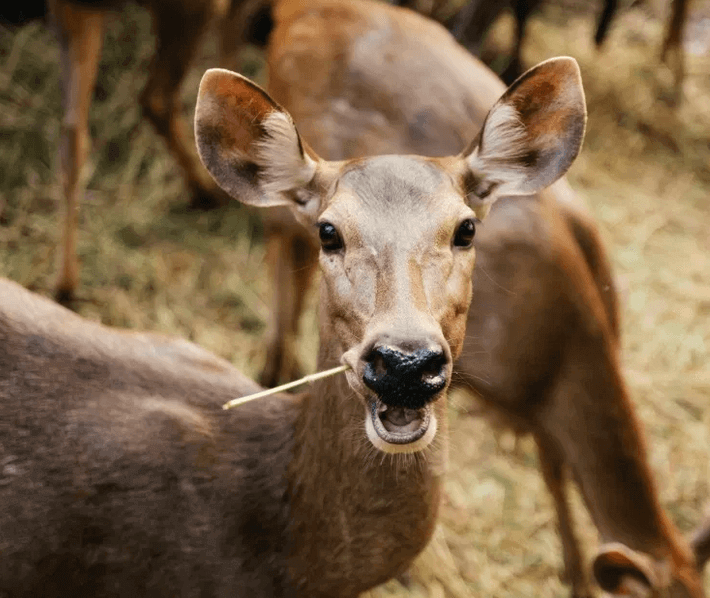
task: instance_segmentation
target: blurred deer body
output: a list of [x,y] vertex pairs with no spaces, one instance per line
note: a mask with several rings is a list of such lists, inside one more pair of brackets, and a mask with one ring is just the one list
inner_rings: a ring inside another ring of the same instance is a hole
[[[476,237],[477,260],[465,347],[455,367],[454,382],[473,391],[517,429],[533,433],[539,449],[542,473],[556,504],[567,578],[576,597],[591,595],[565,492],[566,468],[581,487],[585,500],[605,544],[593,569],[603,588],[616,596],[625,593],[639,575],[649,596],[703,596],[690,551],[662,510],[646,459],[644,441],[621,375],[618,355],[619,327],[613,278],[595,225],[563,181],[534,197],[504,198],[495,205]],[[269,43],[270,92],[294,117],[299,128],[317,153],[339,160],[367,154],[412,153],[443,155],[462,150],[483,124],[487,109],[505,87],[490,70],[469,55],[442,27],[407,10],[366,2],[321,1],[308,3],[283,1],[275,7],[275,27]],[[305,289],[292,279],[286,287],[275,280],[276,300],[285,314],[291,299],[282,288]],[[270,346],[269,356],[288,354],[287,345]],[[311,272],[301,266],[292,276],[308,280]],[[315,253],[309,259],[299,256],[299,264],[315,264]],[[670,580],[653,573],[670,567]],[[284,272],[288,251],[282,251],[280,269]],[[302,234],[295,227],[288,232],[290,240]],[[294,331],[293,321],[282,326]]]
[[493,106],[481,134],[464,153],[437,159],[410,155],[380,156],[333,162],[321,159],[300,137],[290,116],[254,83],[232,72],[212,68],[201,80],[195,122],[199,158],[223,190],[253,207],[287,206],[321,243],[320,369],[343,363],[351,367],[345,376],[322,380],[301,396],[277,396],[224,412],[221,404],[258,388],[228,364],[188,342],[153,335],[118,331],[88,321],[7,281],[0,281],[0,446],[3,452],[0,485],[0,595],[18,597],[198,596],[313,597],[351,598],[405,571],[433,534],[447,454],[446,393],[463,344],[475,254],[472,244],[475,215],[482,217],[499,195],[527,194],[542,189],[564,174],[580,149],[587,115],[578,67],[571,58],[548,60],[529,72]]
[[[57,299],[64,303],[71,302],[79,282],[79,264],[77,254],[78,217],[80,200],[83,192],[82,171],[89,146],[88,117],[103,41],[104,20],[108,10],[120,9],[125,0],[92,1],[88,0],[48,0],[49,11],[60,41],[63,114],[60,138],[60,167],[65,206],[60,255],[60,269],[55,291]],[[147,84],[140,98],[144,113],[167,143],[168,148],[183,170],[196,207],[208,207],[226,199],[200,164],[192,144],[186,142],[180,112],[180,86],[199,44],[211,23],[219,21],[222,56],[235,52],[234,36],[240,36],[240,30],[230,31],[228,24],[237,21],[242,0],[145,0],[142,4],[151,11],[156,39],[156,49]]]
[[232,398],[261,390],[229,363],[188,342],[158,335],[117,331],[86,320],[12,282],[0,280],[0,434],[3,468],[0,478],[0,527],[3,557],[0,561],[0,596],[98,598],[113,596],[253,596],[261,598],[308,596],[351,597],[402,572],[425,545],[433,529],[439,499],[445,442],[442,438],[424,455],[409,455],[409,460],[375,457],[364,436],[362,405],[351,399],[352,391],[343,379],[319,384],[305,397],[275,396],[225,412],[220,406]]
[[[530,17],[541,4],[541,0],[516,0],[502,1],[480,0],[470,0],[451,21],[451,31],[456,39],[476,55],[480,55],[481,45],[488,30],[506,8],[510,8],[515,18],[516,29],[515,34],[515,41],[511,59],[506,69],[501,75],[504,81],[512,82],[524,69],[522,59],[522,46],[525,35],[525,28]],[[598,47],[603,42],[617,7],[617,0],[605,0],[595,34],[595,41]]]
[[480,55],[482,42],[488,30],[507,6],[512,9],[515,19],[515,41],[510,62],[501,76],[505,81],[513,81],[522,71],[522,46],[529,17],[540,6],[541,0],[517,0],[510,2],[499,2],[487,0],[470,0],[453,20],[451,30],[456,39],[476,55]]
[[[276,398],[238,412],[222,412],[221,402],[260,389],[226,362],[188,342],[158,335],[123,332],[89,321],[6,280],[0,281],[0,434],[4,467],[0,492],[0,528],[3,557],[0,561],[0,594],[7,596],[87,597],[140,595],[169,596],[225,595],[235,581],[260,595],[283,584],[281,559],[272,554],[267,564],[255,561],[260,546],[278,545],[278,533],[286,527],[288,511],[279,504],[291,450],[296,403]],[[252,564],[252,577],[234,573]]]
[[[511,9],[515,19],[515,42],[508,65],[501,76],[505,82],[510,83],[523,72],[522,47],[528,20],[535,10],[542,4],[541,0],[469,0],[447,24],[456,39],[476,55],[480,55],[481,45],[486,33],[503,11],[507,8]],[[685,74],[685,63],[682,48],[682,35],[687,17],[689,0],[672,0],[660,57],[662,62],[668,65],[675,77],[675,94],[679,96]],[[599,47],[603,44],[618,7],[618,0],[604,0],[594,36],[595,44]],[[396,0],[394,4],[415,9],[421,4],[415,0]],[[443,2],[433,1],[430,14],[435,14]]]
[[[690,0],[671,0],[670,10],[661,49],[660,60],[666,64],[674,75],[674,86],[675,102],[681,99],[683,83],[685,76],[685,59],[682,45],[683,39],[683,33],[688,17],[688,12]],[[601,46],[604,41],[617,8],[617,0],[608,0],[606,4],[595,35],[596,46]]]

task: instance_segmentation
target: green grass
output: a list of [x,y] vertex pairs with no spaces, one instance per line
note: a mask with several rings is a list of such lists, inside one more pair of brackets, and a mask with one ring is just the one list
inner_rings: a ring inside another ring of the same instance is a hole
[[[571,20],[565,27],[553,10],[531,24],[525,55],[529,64],[555,54],[571,54],[580,60],[589,104],[589,128],[583,152],[569,178],[598,219],[622,289],[624,366],[638,412],[646,426],[651,462],[659,482],[662,501],[684,532],[696,525],[710,494],[710,195],[710,62],[707,57],[692,57],[683,105],[676,111],[667,104],[670,76],[655,60],[662,30],[658,22],[630,14],[617,22],[606,51],[598,55],[591,46],[591,19]],[[80,253],[82,262],[79,312],[86,317],[116,326],[172,333],[192,340],[224,357],[251,376],[260,370],[264,357],[262,339],[269,308],[269,287],[263,271],[262,231],[257,216],[236,204],[206,214],[186,210],[188,198],[179,170],[148,123],[141,121],[137,98],[144,83],[153,45],[148,17],[141,9],[130,8],[110,19],[90,123],[94,142],[87,169],[87,192],[81,207]],[[561,597],[568,593],[557,577],[562,559],[551,500],[544,489],[531,441],[494,430],[485,420],[463,415],[469,400],[459,393],[452,399],[451,460],[440,524],[434,541],[415,567],[409,591],[393,581],[372,596]],[[52,33],[38,24],[15,32],[0,31],[0,273],[44,294],[50,294],[56,273],[55,260],[61,204],[57,152],[60,112],[58,48]],[[216,64],[214,48],[207,45],[184,87],[185,112],[191,119],[197,83],[204,68]],[[311,368],[316,361],[314,298],[304,320],[301,353]],[[575,496],[588,555],[597,539]],[[250,74],[259,73],[260,57],[252,51],[247,57]]]

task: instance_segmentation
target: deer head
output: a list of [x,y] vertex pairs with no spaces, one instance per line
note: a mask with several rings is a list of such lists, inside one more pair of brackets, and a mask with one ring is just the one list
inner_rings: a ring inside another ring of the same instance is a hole
[[475,254],[473,243],[476,226],[499,196],[536,193],[564,174],[580,150],[587,116],[578,66],[571,57],[545,61],[519,78],[492,108],[477,138],[460,155],[434,159],[415,156],[381,156],[338,162],[321,160],[300,137],[289,114],[255,84],[237,74],[217,69],[207,71],[202,80],[196,110],[196,139],[201,159],[218,184],[234,198],[258,207],[288,206],[320,242],[321,291],[320,308],[321,367],[341,362],[352,366],[346,377],[353,392],[346,400],[356,402],[369,440],[379,449],[389,453],[422,451],[436,435],[437,420],[443,413],[442,398],[450,381],[453,360],[459,355],[463,343]]
[[633,598],[687,598],[704,595],[697,576],[697,572],[686,564],[692,562],[688,554],[682,562],[673,563],[671,554],[661,559],[654,558],[648,554],[636,551],[623,544],[616,542],[602,545],[593,562],[593,569],[596,580],[608,598],[627,596]]

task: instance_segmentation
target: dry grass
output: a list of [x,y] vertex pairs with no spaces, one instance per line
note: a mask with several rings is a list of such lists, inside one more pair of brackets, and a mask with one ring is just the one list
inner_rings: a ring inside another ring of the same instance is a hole
[[[686,531],[699,521],[704,503],[710,499],[710,368],[710,233],[710,62],[705,55],[691,58],[684,105],[677,112],[666,104],[671,77],[656,62],[661,25],[631,13],[618,22],[605,52],[597,55],[591,47],[591,19],[574,20],[564,25],[554,12],[532,23],[526,54],[529,63],[557,54],[573,54],[581,63],[591,113],[585,149],[569,177],[597,216],[615,264],[623,294],[624,362],[633,397],[648,434],[651,462],[659,481],[663,502],[678,525]],[[258,219],[238,205],[205,214],[185,211],[187,197],[178,170],[147,123],[141,123],[136,98],[143,84],[152,45],[147,16],[135,7],[111,19],[90,123],[95,141],[89,164],[79,247],[83,263],[80,313],[113,325],[173,333],[194,340],[254,376],[264,360],[260,339],[268,309],[268,287],[263,275],[261,231]],[[394,582],[372,593],[372,597],[399,596],[562,597],[568,593],[557,577],[561,555],[551,502],[544,489],[531,442],[494,432],[485,422],[458,414],[468,398],[457,394],[452,402],[452,455],[441,522],[435,540],[415,568],[409,591]],[[52,33],[37,24],[15,33],[0,31],[0,273],[45,294],[53,284],[61,192],[57,175],[57,146],[60,112],[57,47]],[[312,367],[315,360],[315,318],[312,308],[304,319],[303,354]],[[212,50],[208,47],[185,87],[186,112],[192,109],[199,72],[211,64]],[[590,554],[597,538],[585,517],[583,533]],[[255,53],[247,62],[252,74],[259,68]]]

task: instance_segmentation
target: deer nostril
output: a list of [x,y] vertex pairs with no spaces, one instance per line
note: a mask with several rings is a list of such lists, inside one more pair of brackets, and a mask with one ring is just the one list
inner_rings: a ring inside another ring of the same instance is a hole
[[376,392],[384,403],[394,406],[400,406],[417,409],[422,407],[446,386],[447,378],[447,358],[442,350],[421,349],[410,353],[405,353],[389,347],[381,346],[374,348],[365,358],[366,363],[363,375],[363,381],[371,389]]
[[372,363],[373,372],[375,377],[379,378],[387,373],[387,367],[384,358],[380,353],[376,353],[373,358],[371,363]]
[[437,352],[429,351],[430,355],[427,356],[421,368],[421,377],[423,381],[434,381],[434,379],[440,376],[446,364],[446,359],[443,352]]

